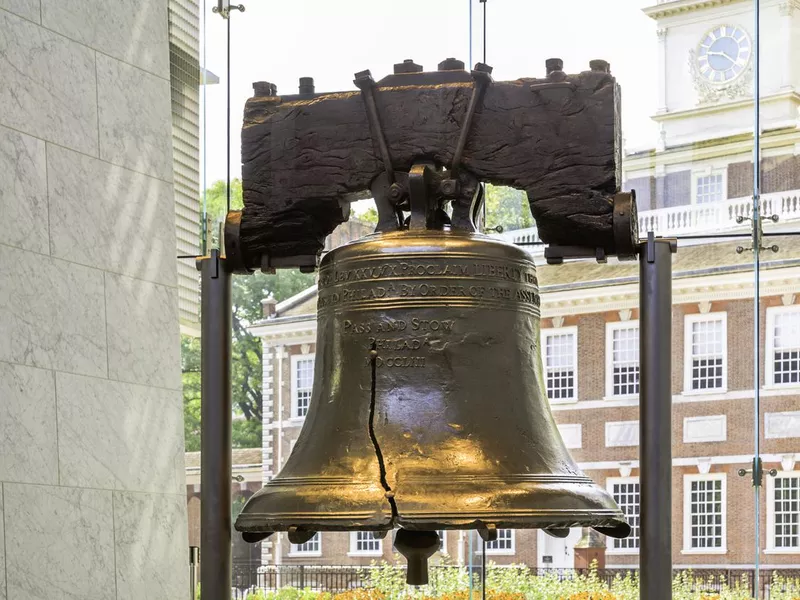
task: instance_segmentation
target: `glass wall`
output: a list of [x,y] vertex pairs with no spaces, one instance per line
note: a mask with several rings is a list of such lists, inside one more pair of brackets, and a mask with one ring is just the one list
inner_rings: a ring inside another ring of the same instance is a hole
[[[377,81],[409,57],[431,71],[447,57],[491,64],[495,81],[545,76],[545,59],[560,57],[567,74],[589,70],[589,60],[605,59],[621,88],[622,136],[620,187],[637,195],[639,231],[679,240],[673,260],[672,361],[672,557],[678,584],[697,597],[736,588],[740,597],[776,597],[800,575],[800,237],[800,132],[798,126],[800,75],[800,9],[791,2],[762,2],[757,22],[754,2],[633,1],[614,3],[580,0],[545,3],[520,0],[460,0],[389,2],[299,0],[289,3],[252,2],[226,20],[201,5],[202,57],[200,177],[209,245],[219,244],[217,231],[230,195],[232,208],[241,207],[241,131],[243,107],[257,81],[275,83],[278,95],[297,93],[299,77],[313,77],[316,93],[354,89],[354,73],[369,68]],[[577,260],[549,266],[524,191],[487,186],[485,232],[528,250],[537,264],[541,293],[541,349],[547,395],[562,438],[581,469],[614,497],[634,530],[627,540],[606,539],[577,528],[561,539],[533,530],[503,530],[486,547],[474,533],[447,531],[433,563],[452,567],[453,587],[468,585],[461,569],[479,574],[484,555],[492,585],[532,589],[564,578],[564,597],[583,586],[602,585],[639,568],[640,529],[639,398],[639,291],[637,262]],[[238,277],[235,282],[234,402],[234,464],[246,479],[237,486],[244,499],[277,474],[292,451],[309,408],[316,337],[314,276],[290,272]],[[325,532],[298,546],[281,534],[235,556],[239,586],[341,588],[388,581],[392,569],[367,571],[375,564],[405,564],[393,551],[390,536],[380,541],[361,534]],[[371,200],[353,202],[351,219],[329,239],[326,250],[370,232],[377,217]],[[196,408],[187,389],[187,351],[196,342],[184,340],[185,400],[190,422]],[[581,582],[590,549],[600,583]],[[754,488],[753,461],[764,466],[760,486]],[[752,236],[754,218],[764,237]]]

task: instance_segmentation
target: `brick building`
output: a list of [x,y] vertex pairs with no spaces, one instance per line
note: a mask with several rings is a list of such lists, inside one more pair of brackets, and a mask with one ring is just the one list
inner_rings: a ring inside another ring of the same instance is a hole
[[[737,253],[737,242],[732,239],[682,241],[674,258],[672,375],[673,395],[673,561],[676,566],[753,567],[754,493],[749,479],[737,476],[738,469],[750,467],[754,450],[753,264],[750,252]],[[748,232],[748,224],[736,218],[750,215],[752,190],[752,3],[741,0],[661,1],[644,12],[657,22],[659,82],[655,118],[661,132],[655,147],[627,152],[623,165],[624,187],[638,192],[640,230],[670,236]],[[635,528],[633,537],[620,541],[608,540],[606,562],[611,568],[638,565],[638,265],[612,261],[604,265],[582,261],[551,267],[538,260],[542,299],[542,354],[548,396],[562,435],[582,470],[613,494]],[[761,563],[766,566],[800,567],[800,237],[769,237],[781,249],[762,255],[760,326],[761,449],[765,466],[779,473],[767,478],[761,493]],[[797,0],[762,2],[762,27],[771,34],[762,42],[763,214],[780,218],[764,227],[769,234],[787,231],[800,224],[800,133],[798,119],[800,72],[791,34],[800,28]],[[299,434],[311,395],[316,333],[316,288],[312,288],[282,303],[265,301],[265,318],[251,329],[263,341],[264,395],[263,476],[265,483],[279,471]],[[390,543],[359,534],[326,533],[299,547],[278,534],[262,547],[264,564],[366,564],[379,557],[391,559]],[[536,531],[504,530],[487,551],[495,563],[521,562],[538,567],[572,567],[580,529],[561,541]],[[461,532],[446,532],[443,549],[458,563],[470,562],[468,536]],[[512,243],[538,241],[535,228],[501,234]],[[730,68],[720,67],[712,57],[736,52]],[[713,50],[720,39],[732,49]]]

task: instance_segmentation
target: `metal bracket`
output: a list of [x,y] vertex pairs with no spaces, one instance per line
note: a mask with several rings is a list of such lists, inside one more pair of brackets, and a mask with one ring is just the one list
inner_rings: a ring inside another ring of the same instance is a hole
[[[763,483],[763,477],[764,473],[762,460],[759,456],[758,458],[753,458],[751,469],[739,469],[737,473],[740,477],[744,477],[749,474],[752,474],[752,485],[755,487],[761,487]],[[776,477],[777,475],[777,470],[773,468],[766,472],[771,476]]]
[[[767,217],[758,217],[757,230],[754,230],[751,224],[751,229],[753,232],[754,238],[757,242],[746,248],[742,246],[737,246],[736,251],[738,255],[746,251],[753,251],[756,246],[762,251],[771,251],[775,253],[779,252],[779,247],[776,243],[769,246],[762,246],[761,241],[763,237],[763,220],[768,219],[776,223],[779,221],[779,217],[776,213]],[[740,224],[747,221],[753,222],[753,218],[741,215],[736,218],[736,223]]]
[[233,5],[230,4],[229,0],[218,0],[217,6],[212,7],[212,12],[220,15],[223,19],[228,19],[232,10],[237,10],[241,12],[245,12],[245,7],[243,4]]
[[388,146],[382,128],[374,94],[375,82],[369,70],[365,70],[355,74],[354,84],[361,90],[362,96],[366,107],[369,124],[373,138],[377,141],[380,151],[385,173],[390,186],[394,184],[394,173]]
[[595,258],[598,263],[607,263],[607,256],[603,248],[594,248],[578,246],[568,246],[550,245],[545,248],[545,257],[549,265],[558,265],[563,263],[565,259]]

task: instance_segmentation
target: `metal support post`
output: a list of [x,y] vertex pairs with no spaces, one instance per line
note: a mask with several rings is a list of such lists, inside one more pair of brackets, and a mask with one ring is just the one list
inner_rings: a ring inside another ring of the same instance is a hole
[[671,369],[672,253],[676,251],[677,245],[675,239],[656,239],[650,231],[647,240],[639,245],[640,273],[640,564],[640,599],[645,600],[669,600],[672,596],[672,508]]
[[231,505],[231,477],[232,467],[231,444],[231,310],[231,274],[225,270],[225,259],[221,258],[218,249],[212,249],[209,255],[198,260],[197,266],[201,273],[201,540],[202,566],[200,576],[202,597],[217,600],[231,600],[231,528],[232,524]]
[[190,600],[195,600],[197,591],[197,581],[199,557],[199,547],[195,546],[189,546],[189,553],[190,575],[190,594],[189,596]]

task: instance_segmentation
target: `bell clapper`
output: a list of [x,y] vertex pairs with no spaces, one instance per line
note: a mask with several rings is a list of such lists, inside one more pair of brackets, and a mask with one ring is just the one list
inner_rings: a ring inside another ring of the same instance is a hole
[[396,535],[394,545],[398,552],[407,559],[407,584],[416,586],[428,584],[428,559],[439,549],[440,541],[438,534],[434,531],[414,531],[401,528]]

